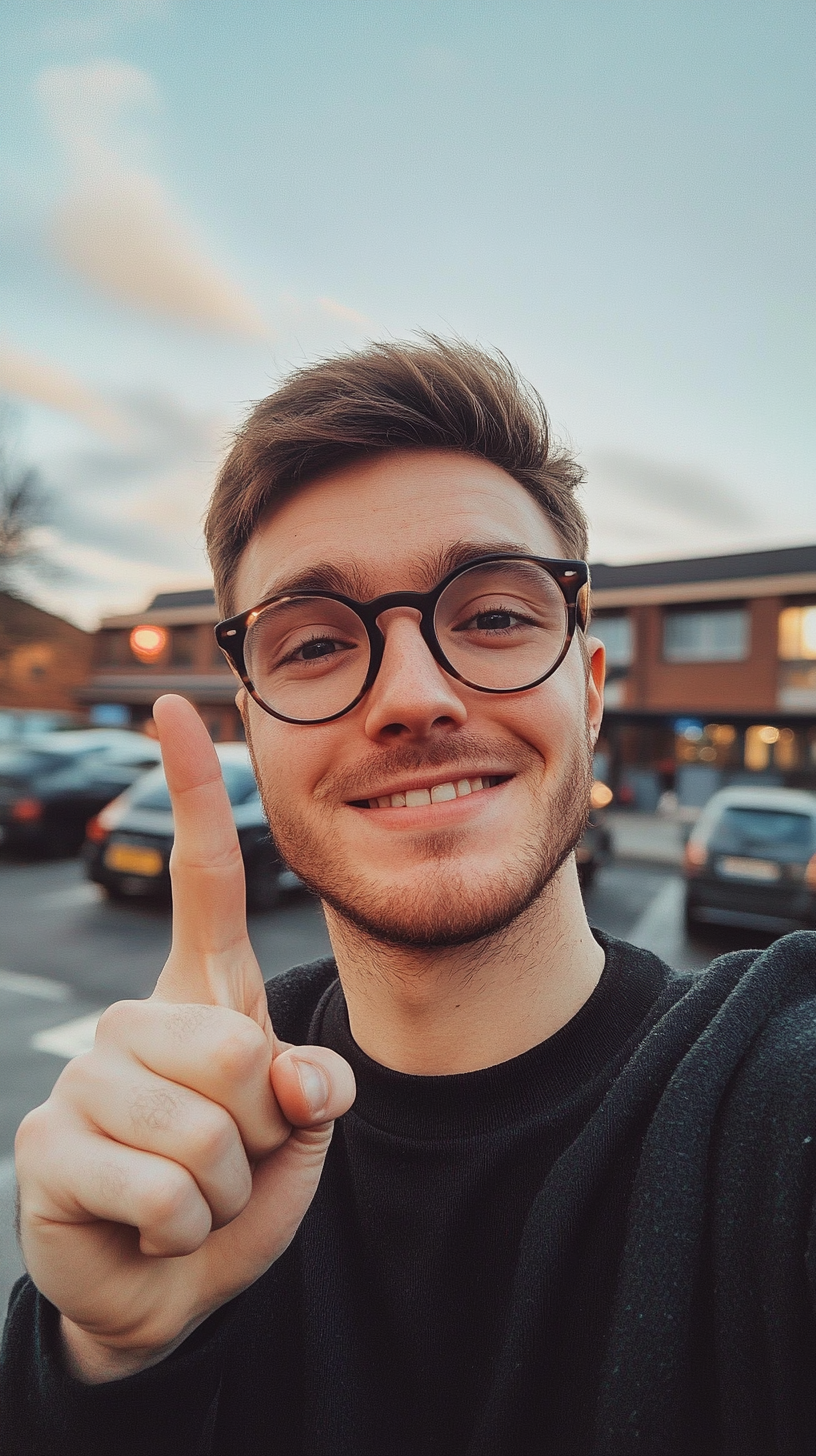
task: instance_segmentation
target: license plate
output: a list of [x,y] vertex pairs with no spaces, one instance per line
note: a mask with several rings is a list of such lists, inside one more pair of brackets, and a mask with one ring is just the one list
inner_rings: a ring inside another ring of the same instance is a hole
[[114,871],[148,877],[154,877],[160,875],[163,869],[163,857],[158,850],[148,847],[114,843],[107,847],[104,858],[105,866]]
[[720,874],[730,877],[766,882],[779,881],[781,874],[780,865],[771,861],[745,857],[727,856],[720,859],[718,867]]

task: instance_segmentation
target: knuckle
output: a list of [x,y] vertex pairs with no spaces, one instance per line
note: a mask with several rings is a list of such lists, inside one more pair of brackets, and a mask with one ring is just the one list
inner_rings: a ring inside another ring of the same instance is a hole
[[27,1165],[28,1159],[37,1160],[43,1149],[48,1137],[49,1123],[47,1104],[43,1104],[30,1111],[22,1120],[17,1130],[15,1138],[15,1156],[18,1172]]
[[218,1071],[223,1078],[230,1081],[247,1081],[267,1070],[271,1055],[269,1044],[261,1028],[247,1017],[241,1017],[242,1024],[234,1023],[224,1033],[215,1051],[214,1058]]
[[168,1166],[161,1176],[154,1179],[142,1189],[139,1199],[140,1223],[152,1228],[160,1228],[174,1225],[183,1218],[195,1196],[192,1180],[180,1167]]
[[108,1040],[118,1042],[127,1041],[128,1032],[132,1029],[141,1003],[130,1000],[122,1000],[114,1003],[104,1010],[97,1024],[97,1039],[103,1041]]
[[235,1138],[234,1126],[227,1114],[213,1107],[211,1111],[201,1114],[192,1128],[187,1139],[189,1152],[194,1161],[205,1166],[217,1165],[229,1157],[233,1150]]

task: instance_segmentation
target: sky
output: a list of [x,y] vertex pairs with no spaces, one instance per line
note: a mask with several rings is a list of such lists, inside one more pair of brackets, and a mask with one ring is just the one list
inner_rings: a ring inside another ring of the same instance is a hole
[[381,337],[407,338],[419,330],[464,337],[504,352],[543,394],[557,434],[571,443],[586,469],[592,559],[618,563],[816,541],[816,165],[816,9],[810,0],[311,0],[5,0],[0,51],[0,391],[6,448],[38,471],[51,496],[51,520],[39,534],[53,574],[20,583],[35,600],[90,627],[105,613],[140,609],[155,591],[208,581],[200,524],[219,461],[246,410],[298,364]]

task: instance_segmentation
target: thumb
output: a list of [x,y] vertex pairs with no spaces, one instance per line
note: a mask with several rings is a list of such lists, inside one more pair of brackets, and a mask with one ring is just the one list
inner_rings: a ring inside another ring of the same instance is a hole
[[321,1126],[343,1115],[352,1105],[357,1091],[352,1069],[341,1056],[329,1048],[318,1046],[286,1047],[273,1060],[270,1067],[270,1077],[274,1093],[283,1115],[294,1129],[307,1129]]

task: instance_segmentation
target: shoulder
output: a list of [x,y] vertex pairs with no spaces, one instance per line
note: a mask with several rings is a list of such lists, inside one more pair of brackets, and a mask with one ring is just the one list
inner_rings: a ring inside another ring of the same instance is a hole
[[266,982],[267,999],[271,1020],[276,1033],[282,1040],[302,1044],[306,1042],[314,1013],[324,993],[337,979],[336,963],[331,956],[296,967]]

